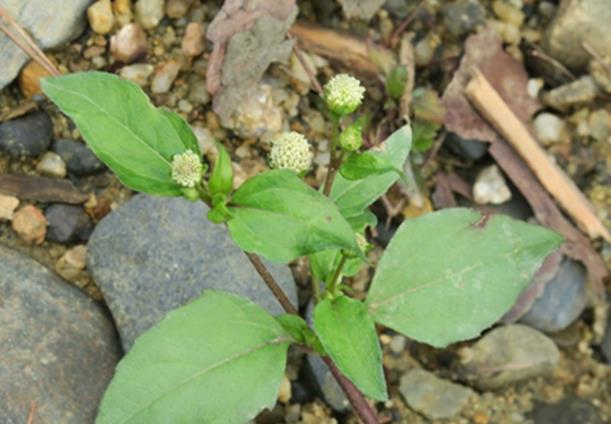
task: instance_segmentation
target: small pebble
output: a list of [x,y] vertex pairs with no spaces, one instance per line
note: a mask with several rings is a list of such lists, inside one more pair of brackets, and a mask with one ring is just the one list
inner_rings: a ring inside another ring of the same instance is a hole
[[543,102],[548,106],[560,111],[564,111],[574,106],[578,105],[587,104],[593,101],[599,93],[599,89],[595,82],[591,76],[584,76],[576,80],[558,87],[548,92],[543,95]]
[[198,141],[198,144],[201,152],[211,160],[215,158],[217,153],[217,150],[214,137],[211,132],[207,128],[199,126],[193,126],[192,129]]
[[0,221],[5,220],[9,220],[9,221],[13,219],[14,212],[19,204],[19,199],[13,196],[0,194]]
[[189,101],[196,105],[203,105],[207,104],[210,100],[210,95],[206,87],[206,82],[202,77],[198,75],[192,74],[189,78],[189,88],[188,97]]
[[286,375],[284,375],[281,383],[279,393],[277,398],[279,402],[283,403],[284,404],[288,404],[291,399],[292,396],[291,391],[291,383],[289,379],[288,379]]
[[482,170],[478,175],[473,186],[473,194],[475,202],[479,204],[501,204],[511,199],[511,192],[504,178],[499,169],[496,165],[490,165]]
[[96,57],[98,57],[104,54],[106,50],[103,46],[94,45],[87,48],[83,51],[83,57],[86,59],[92,59]]
[[498,17],[504,22],[510,24],[518,29],[521,26],[525,18],[524,13],[519,9],[504,0],[496,0],[492,2],[492,8],[497,17]]
[[119,74],[122,78],[133,82],[137,84],[142,87],[148,85],[149,79],[152,74],[154,70],[154,66],[150,64],[136,64],[132,65],[126,66],[120,69]]
[[391,340],[389,346],[390,350],[395,354],[399,354],[403,352],[405,348],[406,344],[406,339],[404,336],[400,335],[396,335],[391,338]]
[[203,23],[192,22],[187,25],[181,47],[183,53],[189,56],[197,56],[203,53],[205,45],[204,42],[205,38],[205,29]]
[[110,41],[111,47],[111,53],[115,60],[126,63],[130,63],[147,54],[148,44],[146,34],[142,28],[137,24],[131,23],[122,27],[116,34],[112,36]]
[[420,369],[412,369],[403,375],[400,380],[399,391],[410,407],[432,420],[451,418],[459,414],[468,401],[473,392],[468,388],[436,377],[433,373]]
[[162,64],[156,68],[155,74],[152,81],[151,87],[151,91],[154,93],[159,94],[168,92],[177,76],[180,70],[180,64],[177,62],[172,60]]
[[165,8],[167,16],[174,19],[180,18],[186,15],[189,10],[190,6],[191,6],[192,0],[167,0],[166,4],[166,8]]
[[22,93],[26,98],[30,98],[37,94],[41,94],[40,80],[45,77],[50,76],[49,72],[42,67],[38,62],[32,60],[23,67],[18,78],[18,84]]
[[22,240],[29,244],[40,244],[44,241],[46,233],[47,221],[41,210],[32,205],[26,205],[20,209],[14,214],[12,222],[12,227]]
[[78,275],[86,266],[86,255],[87,251],[85,245],[79,245],[67,250],[56,263],[55,268],[56,272],[66,280],[71,281],[75,279]]
[[93,31],[99,34],[107,34],[112,30],[114,23],[114,17],[110,0],[98,0],[87,9],[87,15],[89,23]]
[[67,169],[69,173],[78,176],[82,176],[91,175],[99,172],[104,169],[104,165],[87,146],[83,143],[68,139],[57,139],[53,145],[53,149],[62,159],[66,164]]
[[45,215],[48,222],[48,230],[47,239],[60,243],[70,243],[76,241],[87,241],[92,230],[93,226],[88,216],[82,208],[78,206],[62,204],[54,204],[47,208]]
[[191,103],[188,100],[182,99],[178,101],[178,109],[182,112],[186,113],[190,113],[193,109],[193,107]]
[[442,8],[443,19],[445,26],[449,32],[457,36],[466,34],[474,30],[479,25],[485,24],[485,10],[478,0],[456,0],[458,1],[447,3]]
[[4,150],[12,156],[21,156],[36,157],[46,151],[50,144],[53,133],[53,124],[48,115],[44,112],[34,112],[29,114],[0,124],[0,150]]
[[146,29],[152,29],[158,26],[158,25],[164,16],[164,0],[138,0],[135,5],[135,13],[137,22],[139,22],[142,27]]
[[116,21],[119,26],[123,26],[127,24],[133,20],[132,0],[114,0],[112,4],[114,14]]
[[611,134],[611,115],[604,109],[598,109],[590,114],[588,119],[589,131],[590,135],[596,140],[600,142],[603,142],[607,140]]
[[533,98],[538,98],[540,90],[544,85],[544,80],[541,78],[532,78],[528,80],[527,87],[527,91],[530,97]]
[[567,141],[566,127],[564,121],[554,114],[545,112],[538,115],[533,122],[536,134],[539,141],[546,146]]
[[39,174],[46,176],[58,178],[64,178],[66,175],[66,164],[58,154],[53,152],[46,152],[41,158],[36,167]]

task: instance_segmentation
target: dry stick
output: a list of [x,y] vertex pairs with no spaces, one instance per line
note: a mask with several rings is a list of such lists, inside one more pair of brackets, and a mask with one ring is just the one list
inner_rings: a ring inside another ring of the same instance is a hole
[[[361,392],[355,387],[353,383],[342,374],[332,360],[328,357],[321,357],[327,365],[330,371],[344,392],[357,414],[365,424],[378,424],[379,422],[375,413]],[[297,315],[298,312],[276,281],[260,258],[256,254],[250,253],[246,253],[248,258],[282,307],[288,313]]]
[[542,184],[561,206],[591,238],[602,237],[607,241],[611,241],[611,236],[608,231],[598,218],[588,200],[569,177],[556,165],[550,159],[519,119],[508,106],[479,70],[475,69],[474,76],[465,89],[466,95],[479,111],[505,139],[507,139],[528,165]]
[[311,69],[309,64],[305,59],[301,50],[295,42],[293,49],[296,56],[300,63],[304,69],[314,88],[317,93],[322,96],[323,90],[315,75],[315,71]]
[[[0,5],[0,18],[2,18],[10,25],[7,28],[0,19],[0,29],[19,47],[48,72],[53,76],[57,76],[61,75],[55,66],[42,51],[26,31],[24,31],[17,21]],[[15,35],[11,30],[11,29],[17,33]]]

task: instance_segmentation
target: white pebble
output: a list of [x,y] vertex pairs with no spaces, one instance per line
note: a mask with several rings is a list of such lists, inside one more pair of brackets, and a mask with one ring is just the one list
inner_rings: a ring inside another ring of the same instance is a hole
[[506,183],[505,179],[496,165],[490,165],[482,170],[478,175],[473,186],[473,193],[475,202],[479,204],[501,204],[511,199],[511,192]]

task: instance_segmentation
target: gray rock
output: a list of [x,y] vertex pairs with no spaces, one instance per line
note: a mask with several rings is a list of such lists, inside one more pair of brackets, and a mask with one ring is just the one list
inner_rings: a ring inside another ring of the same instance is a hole
[[558,87],[544,94],[542,99],[545,104],[550,107],[560,111],[565,111],[574,106],[589,104],[599,95],[600,90],[592,77],[587,75],[576,80]]
[[47,114],[43,112],[36,112],[0,124],[0,149],[8,153],[13,156],[24,156],[35,157],[46,151],[50,144],[53,133],[53,125],[51,120]]
[[53,145],[53,149],[65,162],[69,173],[78,176],[84,176],[94,174],[103,170],[104,166],[103,164],[85,144],[69,139],[57,139]]
[[559,359],[559,351],[553,341],[538,331],[523,325],[508,325],[493,329],[471,347],[464,348],[460,352],[462,368],[466,378],[479,388],[484,389],[495,389],[522,380],[547,374],[555,367]]
[[114,368],[120,356],[120,347],[111,321],[98,305],[77,289],[64,282],[35,261],[0,245],[0,343],[0,423],[28,423],[28,415],[35,401],[35,423],[52,423],[73,424],[92,423],[101,397],[114,372]]
[[384,4],[385,0],[338,0],[341,5],[344,13],[347,18],[355,18],[367,20],[371,19],[382,5]]
[[474,30],[478,25],[482,25],[485,21],[485,10],[478,0],[458,0],[451,3],[447,3],[442,9],[444,24],[451,33],[458,36],[466,34]]
[[562,0],[558,11],[553,21],[549,26],[546,34],[543,38],[543,46],[549,54],[575,71],[584,71],[591,57],[584,48],[584,43],[588,44],[601,56],[611,56],[611,32],[608,28],[611,17],[611,8],[608,0]]
[[448,147],[453,152],[465,160],[473,160],[473,161],[481,159],[487,152],[488,148],[488,143],[476,140],[464,139],[453,133],[449,133],[444,141],[444,145]]
[[387,0],[384,4],[384,8],[393,16],[401,19],[406,18],[412,9],[412,8],[418,3],[412,0]]
[[567,397],[554,404],[549,404],[540,402],[536,402],[532,411],[527,416],[532,420],[533,424],[577,424],[602,424],[603,422],[598,409],[589,402],[585,400],[573,397]]
[[332,409],[338,412],[344,412],[350,410],[350,403],[339,385],[320,356],[308,354],[306,358],[308,366],[309,376],[314,386],[322,397]]
[[71,243],[77,241],[87,241],[91,233],[93,226],[88,216],[83,209],[79,206],[63,204],[54,204],[47,208],[45,212],[45,216],[48,222],[46,239],[60,243]]
[[401,377],[400,382],[399,391],[410,407],[430,419],[445,419],[453,417],[460,413],[461,409],[465,406],[473,392],[468,388],[436,377],[433,373],[420,369],[412,369],[407,372]]
[[545,285],[545,289],[541,297],[537,299],[526,315],[521,319],[521,323],[525,324],[545,332],[557,332],[566,328],[580,316],[587,304],[587,273],[581,264],[568,258],[564,258],[555,276]]
[[[203,203],[193,203],[180,198],[166,198],[137,195],[124,205],[107,216],[97,225],[88,244],[88,267],[102,291],[119,330],[124,348],[128,350],[135,338],[164,317],[167,312],[178,307],[199,296],[204,289],[220,289],[250,298],[274,314],[283,313],[282,309],[240,249],[235,246],[224,227],[210,223],[206,218],[207,208]],[[296,291],[289,267],[282,265],[270,265],[270,270],[292,301],[296,304]]]
[[[48,0],[0,0],[0,5],[6,9],[29,33],[43,50],[57,47],[76,37],[83,31],[85,24],[85,12],[91,0],[56,0],[52,2],[52,9]],[[2,66],[2,72],[0,72],[0,90],[12,81],[18,74],[22,66],[28,59],[28,55],[13,43],[4,33],[0,31],[0,62]]]
[[510,200],[512,195],[511,191],[505,180],[505,178],[496,164],[492,164],[482,169],[478,174],[472,188],[472,191],[474,199],[477,204],[492,204],[497,205],[502,204]]

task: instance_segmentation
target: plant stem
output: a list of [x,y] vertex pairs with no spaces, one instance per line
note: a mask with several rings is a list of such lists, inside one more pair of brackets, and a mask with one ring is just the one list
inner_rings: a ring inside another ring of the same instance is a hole
[[379,421],[375,412],[366,400],[358,388],[356,388],[352,382],[342,374],[330,357],[322,357],[323,360],[347,397],[358,416],[364,424],[379,424]]
[[326,177],[323,192],[325,196],[329,196],[330,194],[334,178],[338,168],[339,168],[338,162],[340,163],[343,156],[343,154],[340,155],[338,160],[337,151],[339,135],[339,126],[340,118],[337,116],[333,116],[332,121],[332,138],[330,148],[330,155],[329,168]]
[[337,296],[337,284],[348,258],[343,252],[341,255],[340,261],[334,271],[331,277],[328,282],[327,287],[332,296]]
[[[363,395],[339,370],[332,360],[328,357],[322,357],[323,360],[347,397],[356,413],[365,424],[379,424],[376,414]],[[276,281],[260,258],[255,254],[245,252],[248,258],[273,294],[278,301],[287,313],[294,314],[298,314],[298,312]]]
[[245,252],[248,258],[264,281],[270,290],[286,312],[297,315],[298,311],[286,295],[282,289],[276,282],[274,278],[269,271],[258,255]]

